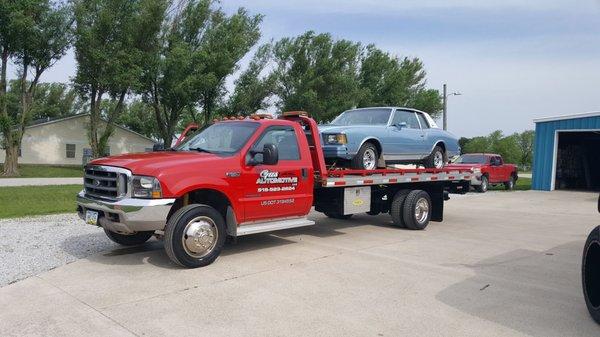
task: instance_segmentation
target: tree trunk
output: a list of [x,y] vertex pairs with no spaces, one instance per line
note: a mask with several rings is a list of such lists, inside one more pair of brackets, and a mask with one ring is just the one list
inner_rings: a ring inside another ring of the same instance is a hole
[[5,159],[2,176],[19,176],[18,165],[18,152],[19,146],[14,144],[7,144],[5,152],[6,152]]

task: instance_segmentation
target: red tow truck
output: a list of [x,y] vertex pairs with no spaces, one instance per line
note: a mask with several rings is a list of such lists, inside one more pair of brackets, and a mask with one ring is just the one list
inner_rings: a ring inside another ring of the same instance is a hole
[[153,236],[164,240],[165,251],[173,262],[186,267],[198,267],[210,264],[218,257],[227,238],[316,224],[306,217],[312,207],[332,218],[346,219],[357,213],[379,214],[390,213],[394,225],[410,229],[424,229],[430,221],[442,221],[445,201],[449,192],[466,193],[474,174],[471,169],[393,169],[363,170],[331,169],[326,167],[317,123],[304,112],[289,112],[276,119],[256,115],[246,118],[228,118],[199,129],[174,148],[166,151],[123,155],[97,159],[85,166],[84,189],[77,196],[77,212],[86,223],[102,227],[109,238],[122,245],[135,245],[143,243]]

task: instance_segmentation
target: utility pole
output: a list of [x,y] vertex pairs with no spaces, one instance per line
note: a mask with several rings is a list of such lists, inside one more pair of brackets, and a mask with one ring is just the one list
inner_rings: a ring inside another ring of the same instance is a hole
[[462,94],[459,92],[453,92],[449,94],[447,92],[447,86],[444,82],[443,87],[443,130],[447,130],[447,100],[448,96],[457,96]]

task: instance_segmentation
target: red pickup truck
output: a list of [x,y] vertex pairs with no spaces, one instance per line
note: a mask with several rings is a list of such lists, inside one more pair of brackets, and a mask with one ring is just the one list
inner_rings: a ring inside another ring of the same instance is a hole
[[165,251],[173,262],[186,267],[198,267],[212,263],[220,253],[226,238],[316,224],[306,217],[312,207],[331,218],[346,219],[357,213],[379,214],[390,213],[394,225],[410,229],[424,229],[430,221],[443,221],[443,204],[450,191],[465,193],[474,174],[471,169],[404,169],[358,170],[326,168],[319,130],[315,121],[302,112],[290,112],[277,119],[255,116],[222,120],[197,130],[195,134],[185,135],[185,140],[173,149],[157,152],[121,155],[94,160],[85,167],[84,188],[77,196],[77,212],[86,223],[102,227],[109,238],[122,245],[134,245],[143,243],[153,236],[164,240]]
[[461,155],[458,159],[446,167],[451,168],[463,169],[472,168],[477,174],[471,182],[477,191],[483,193],[487,191],[490,185],[494,185],[503,184],[507,190],[512,190],[518,178],[518,169],[516,165],[512,164],[505,164],[501,156],[497,154],[485,153],[471,153]]

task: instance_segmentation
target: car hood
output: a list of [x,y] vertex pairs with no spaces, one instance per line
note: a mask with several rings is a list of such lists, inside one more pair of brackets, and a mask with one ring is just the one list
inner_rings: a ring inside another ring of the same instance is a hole
[[222,161],[223,157],[215,154],[185,151],[161,151],[159,152],[133,153],[101,158],[91,161],[89,165],[97,165],[114,166],[129,169],[135,174],[155,176],[157,173],[173,167],[184,165],[194,165],[198,164],[211,165],[215,162]]

